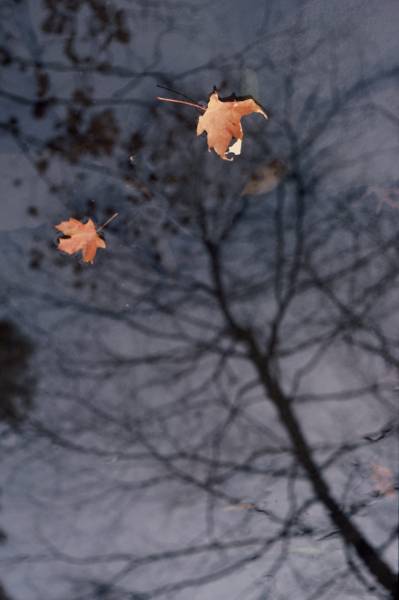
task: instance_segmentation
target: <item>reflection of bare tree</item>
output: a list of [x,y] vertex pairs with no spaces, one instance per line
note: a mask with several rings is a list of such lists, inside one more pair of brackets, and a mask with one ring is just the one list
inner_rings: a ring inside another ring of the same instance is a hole
[[0,583],[0,600],[11,600],[10,596],[8,595],[2,585]]
[[5,422],[14,427],[18,427],[24,420],[29,412],[32,408],[34,389],[34,381],[32,375],[29,371],[29,360],[33,350],[31,342],[18,331],[18,327],[13,323],[6,321],[0,321],[0,421]]
[[[362,171],[374,149],[363,153],[359,113],[374,110],[375,98],[391,87],[398,67],[380,69],[343,87],[332,77],[331,95],[302,82],[301,72],[326,57],[321,42],[293,49],[290,63],[284,67],[259,52],[260,40],[243,50],[260,78],[264,72],[276,84],[267,101],[274,109],[267,137],[252,130],[243,159],[228,170],[205,152],[205,144],[194,138],[195,118],[183,107],[147,107],[138,94],[143,77],[168,83],[159,68],[158,49],[151,64],[138,71],[103,56],[110,49],[135,42],[133,33],[118,34],[117,10],[96,2],[46,3],[46,26],[56,35],[60,18],[67,31],[61,58],[41,57],[40,64],[6,47],[1,55],[6,68],[20,67],[33,74],[38,88],[32,97],[1,87],[0,95],[44,123],[39,134],[17,114],[3,121],[1,127],[19,145],[51,189],[77,217],[95,216],[99,223],[108,212],[118,209],[122,217],[113,223],[108,251],[91,271],[37,244],[30,263],[36,278],[32,286],[32,310],[50,310],[58,316],[49,347],[49,385],[40,391],[40,405],[28,422],[43,460],[66,466],[61,476],[63,495],[79,514],[103,513],[105,522],[100,552],[67,551],[54,535],[41,552],[6,558],[6,564],[60,564],[70,578],[73,597],[106,599],[180,597],[213,583],[250,572],[245,598],[281,597],[273,586],[280,576],[291,578],[303,598],[394,596],[396,578],[392,566],[397,529],[373,512],[377,497],[364,484],[364,473],[381,447],[389,448],[395,428],[392,386],[379,379],[380,366],[398,368],[398,340],[391,327],[399,306],[393,288],[398,279],[397,229],[393,221],[358,203],[368,185]],[[141,551],[134,543],[134,529],[124,521],[150,504],[180,518],[167,546],[159,535],[156,549]],[[255,198],[239,196],[256,163],[275,160],[277,154],[284,165],[284,178],[270,196]],[[94,11],[93,34],[95,51],[81,53],[75,21],[84,6]],[[127,131],[120,112],[126,104],[151,113],[145,130]],[[222,69],[211,61],[175,77],[176,85],[189,86],[193,76]],[[78,69],[102,81],[61,87],[56,81]],[[379,412],[375,431],[363,430],[354,417]],[[242,49],[221,66],[234,80]],[[72,171],[70,183],[54,169],[59,160]],[[119,550],[118,535],[128,526],[129,549]],[[77,180],[84,190],[75,205],[71,197]],[[13,280],[13,294],[24,297],[25,287]],[[116,87],[106,98],[98,89],[111,83]],[[370,116],[369,127],[384,127]],[[103,10],[112,10],[112,18],[102,19]]]
[[[16,324],[5,320],[0,320],[0,449],[2,446],[3,436],[7,431],[5,424],[14,431],[19,431],[28,414],[33,409],[33,401],[35,380],[32,375],[29,362],[33,351],[33,345],[21,332]],[[11,600],[8,595],[0,582],[0,600]],[[7,541],[7,534],[0,526],[0,546]]]

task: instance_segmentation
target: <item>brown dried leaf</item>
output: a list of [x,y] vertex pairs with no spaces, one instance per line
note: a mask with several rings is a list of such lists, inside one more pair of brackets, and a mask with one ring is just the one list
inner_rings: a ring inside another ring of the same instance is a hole
[[[214,91],[210,97],[206,111],[199,118],[197,128],[197,135],[201,135],[205,130],[207,134],[208,145],[209,151],[213,148],[218,155],[224,160],[233,160],[233,158],[228,158],[227,154],[232,153],[238,156],[241,152],[241,141],[244,136],[243,130],[241,124],[241,117],[254,113],[260,113],[267,119],[267,115],[259,104],[251,97],[243,99],[235,98],[231,99],[219,99],[217,91]],[[233,137],[236,141],[230,146]]]
[[245,502],[240,502],[242,503],[228,505],[223,509],[226,511],[232,511],[249,510],[253,509],[257,506],[253,503]]
[[95,225],[90,218],[87,223],[83,223],[75,219],[71,218],[69,220],[60,223],[54,227],[65,235],[70,237],[59,239],[58,249],[69,254],[73,254],[82,251],[84,261],[92,263],[96,254],[97,248],[106,248],[105,242],[97,233]]
[[275,189],[284,176],[287,169],[283,162],[276,159],[270,162],[260,165],[252,174],[246,184],[241,194],[242,195],[259,195],[268,193]]
[[391,496],[395,494],[395,485],[393,471],[389,468],[379,464],[372,464],[371,466],[372,472],[371,477],[373,481],[374,485],[374,489],[379,495],[386,496]]

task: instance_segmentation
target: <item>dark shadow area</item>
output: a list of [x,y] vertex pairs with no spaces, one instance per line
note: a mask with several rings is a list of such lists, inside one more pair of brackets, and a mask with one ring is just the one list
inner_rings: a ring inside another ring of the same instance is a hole
[[17,429],[22,424],[33,405],[33,401],[35,382],[29,367],[29,363],[33,350],[32,344],[18,329],[18,325],[1,319],[0,324],[0,420]]

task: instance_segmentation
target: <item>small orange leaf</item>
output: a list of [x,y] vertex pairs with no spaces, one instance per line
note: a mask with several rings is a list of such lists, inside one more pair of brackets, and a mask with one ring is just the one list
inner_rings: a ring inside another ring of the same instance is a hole
[[[232,160],[234,159],[226,156],[230,153],[238,155],[241,153],[241,146],[244,135],[241,123],[241,117],[254,113],[260,113],[267,119],[267,115],[260,105],[251,97],[244,98],[220,99],[216,90],[210,96],[207,108],[203,115],[199,117],[197,128],[197,135],[201,135],[205,130],[207,134],[208,145],[209,151],[213,148],[218,155],[224,160]],[[233,137],[236,141],[230,146]]]
[[391,469],[382,465],[378,464],[372,464],[371,467],[372,472],[371,475],[374,484],[374,488],[375,492],[379,495],[386,496],[390,496],[395,495],[395,486],[394,475]]
[[106,248],[105,242],[97,233],[94,222],[89,218],[86,224],[75,219],[71,218],[69,220],[60,223],[54,227],[65,235],[70,237],[59,239],[58,249],[69,254],[74,254],[81,250],[83,255],[83,261],[93,263],[96,254],[97,248]]

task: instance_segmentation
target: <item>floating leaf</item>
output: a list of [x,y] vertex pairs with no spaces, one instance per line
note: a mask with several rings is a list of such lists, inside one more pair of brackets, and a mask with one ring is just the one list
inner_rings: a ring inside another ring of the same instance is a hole
[[[207,132],[208,147],[210,151],[212,148],[223,160],[234,160],[226,155],[230,153],[237,155],[241,153],[242,140],[244,136],[243,130],[241,124],[241,117],[254,113],[260,113],[267,119],[267,115],[263,109],[252,97],[241,98],[231,97],[233,98],[220,99],[216,90],[211,95],[209,99],[208,105],[203,115],[199,117],[197,128],[197,135]],[[233,137],[236,141],[231,145]]]
[[69,220],[60,223],[54,227],[63,233],[68,238],[63,238],[59,239],[58,249],[69,254],[74,254],[82,250],[83,261],[93,263],[97,249],[106,247],[105,241],[98,235],[94,222],[89,218],[86,224],[75,219],[71,218]]

